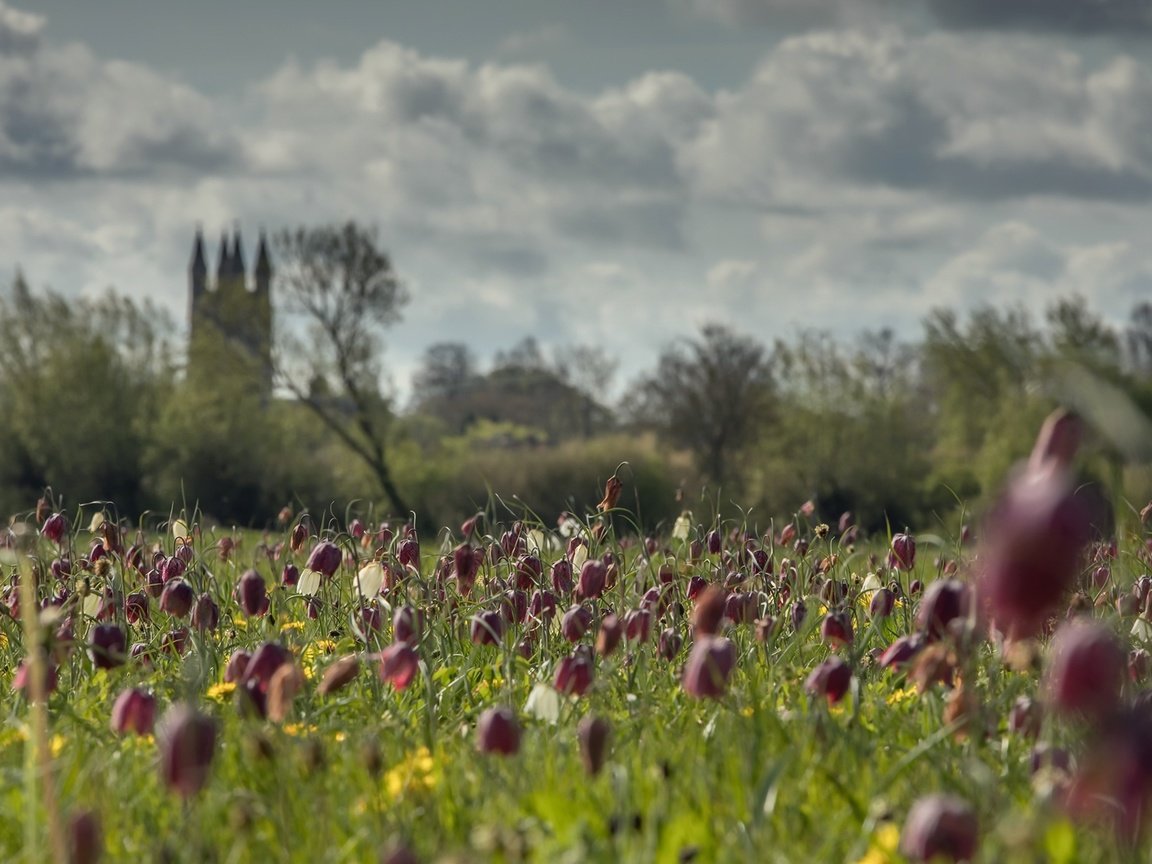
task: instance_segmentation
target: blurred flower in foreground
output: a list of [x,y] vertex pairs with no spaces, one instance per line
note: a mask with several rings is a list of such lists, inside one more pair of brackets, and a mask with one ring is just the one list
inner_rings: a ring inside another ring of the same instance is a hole
[[1056,709],[1075,714],[1102,717],[1117,707],[1121,688],[1127,669],[1127,655],[1110,629],[1098,623],[1075,620],[1062,626],[1053,640],[1046,680],[1050,702]]
[[699,636],[693,644],[682,675],[682,687],[688,695],[698,698],[718,698],[724,695],[730,677],[736,662],[736,653],[734,644],[728,638],[713,636]]
[[512,709],[501,706],[488,709],[481,714],[477,726],[477,749],[483,753],[494,753],[507,756],[516,754],[520,746],[520,728]]
[[980,560],[979,595],[993,622],[1011,639],[1035,635],[1058,607],[1079,571],[1083,551],[1090,537],[1090,517],[1084,502],[1076,497],[1071,462],[1078,449],[1083,425],[1076,415],[1058,410],[1046,419],[1028,462],[1015,471],[987,521]]
[[159,763],[162,783],[183,797],[189,797],[197,793],[206,784],[216,745],[216,724],[212,718],[202,714],[188,704],[181,703],[173,706],[160,721],[156,735],[160,758]]
[[909,812],[901,837],[900,849],[905,856],[916,862],[955,862],[972,860],[976,852],[979,838],[979,828],[975,810],[965,801],[955,796],[941,795],[929,795],[916,801]]

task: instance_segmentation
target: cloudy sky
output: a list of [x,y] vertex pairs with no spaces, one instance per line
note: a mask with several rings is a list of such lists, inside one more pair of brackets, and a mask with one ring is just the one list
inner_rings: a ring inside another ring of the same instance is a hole
[[1078,292],[1117,324],[1152,291],[1149,206],[1152,201],[1152,0],[365,0],[163,3],[152,0],[0,0],[0,280],[7,285],[19,265],[32,284],[80,294],[115,289],[159,302],[181,323],[186,309],[188,255],[197,223],[212,237],[238,221],[250,245],[257,231],[352,218],[374,224],[412,294],[402,324],[386,336],[389,373],[401,392],[423,349],[435,341],[466,340],[482,359],[530,334],[545,344],[598,344],[621,359],[621,381],[651,366],[661,345],[714,320],[767,340],[813,326],[844,335],[886,325],[912,337],[932,307],[1010,301],[1042,308],[1050,299]]

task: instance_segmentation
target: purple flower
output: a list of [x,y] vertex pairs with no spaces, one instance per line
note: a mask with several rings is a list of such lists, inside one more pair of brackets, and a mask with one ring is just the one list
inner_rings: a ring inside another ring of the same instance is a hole
[[903,828],[900,844],[900,851],[910,859],[917,862],[942,861],[970,861],[977,852],[979,836],[979,828],[975,811],[965,800],[947,795],[931,795],[919,799],[913,804]]
[[216,725],[212,718],[200,713],[187,704],[180,703],[171,707],[158,724],[156,736],[160,758],[161,780],[167,787],[183,797],[188,798],[199,792],[207,781],[216,746]]
[[726,691],[728,682],[736,663],[736,654],[735,647],[731,641],[723,637],[700,635],[694,642],[682,675],[682,687],[687,694],[696,698],[720,698]]
[[501,706],[488,709],[481,714],[477,726],[477,747],[480,752],[508,756],[514,755],[519,751],[521,734],[519,725],[512,710],[507,707]]

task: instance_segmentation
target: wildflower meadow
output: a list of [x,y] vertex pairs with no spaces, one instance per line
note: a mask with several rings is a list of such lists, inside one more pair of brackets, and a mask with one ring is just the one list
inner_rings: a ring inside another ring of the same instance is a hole
[[210,527],[192,510],[139,526],[117,517],[111,503],[63,508],[48,496],[5,534],[0,663],[7,692],[0,732],[0,858],[33,862],[583,862],[1054,862],[1148,860],[1146,815],[1152,789],[1152,597],[1150,509],[1118,502],[1108,527],[1078,492],[1072,467],[1084,429],[1077,416],[1053,414],[987,514],[960,514],[954,523],[862,534],[849,514],[822,514],[800,501],[791,521],[724,520],[702,500],[657,534],[642,531],[623,502],[624,479],[613,474],[595,511],[547,518],[490,506],[453,529],[284,510],[274,531]]

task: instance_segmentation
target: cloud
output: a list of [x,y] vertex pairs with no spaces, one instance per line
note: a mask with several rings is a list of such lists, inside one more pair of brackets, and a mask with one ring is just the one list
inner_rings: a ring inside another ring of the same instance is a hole
[[45,18],[13,8],[0,0],[0,56],[26,54],[38,49],[40,33],[44,26]]
[[925,0],[921,3],[910,3],[899,0],[669,0],[674,7],[687,8],[699,16],[734,26],[765,26],[785,32],[826,27],[852,27],[868,23],[911,24],[923,21],[932,26],[948,30],[991,30],[1058,34],[1073,37],[1110,35],[1130,37],[1152,35],[1152,8],[1147,0]]
[[1152,35],[1152,9],[1147,0],[1008,0],[928,0],[928,7],[941,25],[949,27],[1023,30],[1061,33],[1075,36],[1107,34],[1136,35]]
[[571,38],[568,29],[560,24],[548,24],[531,30],[514,32],[503,39],[497,49],[497,54],[506,57],[520,57],[539,54],[563,44]]
[[1059,244],[1025,222],[1012,221],[992,226],[970,247],[950,259],[924,282],[925,294],[937,305],[967,308],[982,304],[1024,303],[1031,308],[1042,308],[1055,299],[1077,295],[1089,298],[1092,307],[1115,321],[1121,321],[1133,304],[1152,290],[1152,262],[1126,242],[1107,242],[1091,244]]
[[1042,195],[1142,201],[1152,197],[1152,153],[1146,133],[1152,120],[1152,75],[1147,65],[1121,55],[1093,70],[1076,53],[1037,39],[1001,36],[913,35],[891,30],[821,32],[786,40],[770,53],[743,88],[719,95],[716,115],[689,146],[686,160],[701,191],[724,200],[764,207],[782,203],[807,206],[814,199],[828,201],[866,187],[939,194],[960,200],[987,200]]
[[243,150],[237,137],[219,128],[217,112],[206,98],[139,65],[115,61],[101,61],[82,45],[56,46],[41,40],[45,20],[0,4],[0,180],[25,179],[52,180],[101,176],[136,178],[176,171],[220,171],[238,166]]

